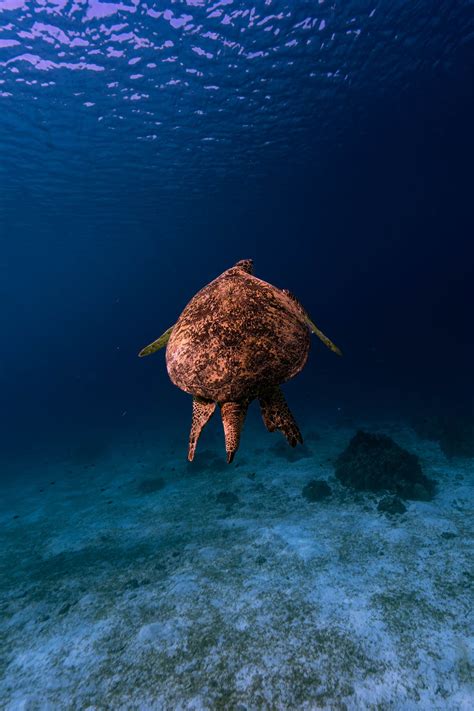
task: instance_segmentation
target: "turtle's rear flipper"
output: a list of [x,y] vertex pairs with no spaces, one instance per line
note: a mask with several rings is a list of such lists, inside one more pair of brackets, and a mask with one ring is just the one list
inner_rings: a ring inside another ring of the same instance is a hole
[[192,423],[189,442],[188,455],[188,460],[193,462],[197,442],[202,430],[209,420],[214,412],[216,405],[215,401],[210,401],[197,397],[193,397],[193,410]]
[[266,427],[270,432],[277,430],[282,432],[292,447],[296,446],[298,442],[302,443],[303,441],[299,428],[287,404],[282,391],[277,385],[261,394],[259,399],[263,420]]
[[226,453],[227,455],[227,462],[231,463],[239,446],[241,432],[245,419],[248,407],[248,402],[224,402],[221,407],[221,415],[224,429]]

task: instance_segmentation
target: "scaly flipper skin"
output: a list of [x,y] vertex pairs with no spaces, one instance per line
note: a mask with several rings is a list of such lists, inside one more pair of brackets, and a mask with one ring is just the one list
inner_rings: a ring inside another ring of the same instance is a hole
[[193,397],[193,408],[192,423],[189,441],[188,456],[188,461],[193,461],[196,447],[201,432],[211,417],[216,407],[216,403],[213,401],[207,401],[198,397]]
[[139,357],[149,356],[162,348],[167,345],[173,329],[174,325],[166,330],[160,337],[150,344],[148,345],[139,352]]
[[293,448],[298,442],[302,443],[303,441],[299,428],[287,404],[282,391],[277,385],[262,393],[259,398],[263,420],[265,425],[270,432],[280,430]]
[[225,445],[227,457],[227,463],[231,463],[239,446],[240,437],[248,407],[248,401],[242,402],[226,402],[221,405],[221,415],[224,429],[225,441]]

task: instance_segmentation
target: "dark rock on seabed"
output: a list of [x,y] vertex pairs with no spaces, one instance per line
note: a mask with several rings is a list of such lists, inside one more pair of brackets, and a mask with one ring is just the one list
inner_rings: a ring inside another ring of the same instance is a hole
[[138,483],[137,488],[138,493],[143,494],[151,494],[156,492],[162,489],[166,484],[165,478],[159,477],[155,477],[142,480]]
[[377,507],[378,511],[392,515],[402,514],[406,512],[407,509],[400,498],[396,496],[384,496],[380,501]]
[[216,499],[217,503],[223,504],[231,506],[239,502],[239,497],[235,493],[226,491],[222,491],[217,494]]
[[270,447],[272,454],[291,462],[294,462],[304,458],[308,458],[312,456],[312,453],[305,443],[292,449],[284,439],[280,439]]
[[323,500],[331,496],[332,492],[331,488],[326,481],[322,480],[312,480],[303,488],[302,493],[303,497],[307,499],[307,501],[312,502],[318,502]]
[[430,500],[435,492],[435,483],[423,474],[418,457],[399,446],[389,436],[358,431],[347,447],[337,458],[335,470],[336,476],[344,485],[360,490],[378,492],[386,490],[406,499]]
[[218,454],[212,450],[203,450],[197,452],[193,461],[192,462],[186,461],[186,467],[189,472],[218,472],[226,470],[229,466],[220,453]]

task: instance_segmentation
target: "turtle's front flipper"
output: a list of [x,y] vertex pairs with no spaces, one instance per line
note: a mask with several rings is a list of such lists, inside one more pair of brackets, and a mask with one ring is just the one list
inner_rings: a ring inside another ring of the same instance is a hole
[[342,357],[342,351],[319,329],[310,318],[308,314],[294,294],[287,289],[281,290],[293,301],[297,304],[304,316],[306,322],[312,333],[316,335],[329,349],[338,355]]
[[231,463],[239,446],[240,437],[248,407],[248,402],[226,402],[221,405],[221,415],[224,429],[226,453],[227,455],[227,462]]
[[193,461],[197,442],[202,430],[209,420],[214,412],[216,405],[215,401],[210,401],[197,397],[193,397],[193,410],[192,423],[189,441],[188,456],[188,461]]
[[309,327],[312,333],[316,335],[329,349],[338,355],[342,357],[342,351],[321,331],[311,320],[306,313],[306,320]]
[[263,420],[265,425],[270,432],[277,430],[281,431],[287,439],[290,445],[294,447],[298,442],[302,443],[303,441],[299,428],[287,404],[282,391],[277,385],[263,392],[259,398]]
[[166,330],[160,337],[150,344],[148,345],[139,352],[139,357],[147,356],[163,348],[167,344],[174,326],[174,325]]

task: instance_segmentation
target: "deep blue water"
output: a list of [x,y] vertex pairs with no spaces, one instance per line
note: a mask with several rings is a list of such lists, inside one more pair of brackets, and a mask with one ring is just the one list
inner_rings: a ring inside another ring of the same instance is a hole
[[54,438],[56,425],[123,424],[157,408],[179,411],[184,398],[168,385],[160,355],[148,363],[135,359],[137,349],[172,323],[190,297],[204,284],[242,257],[254,257],[257,276],[292,290],[346,354],[337,362],[315,342],[311,362],[294,386],[295,395],[319,408],[366,408],[373,403],[391,410],[421,397],[461,402],[472,397],[472,178],[473,148],[472,45],[473,15],[471,3],[269,2],[172,2],[168,3],[30,2],[1,0],[0,198],[2,323],[3,342],[1,367],[4,431]]

